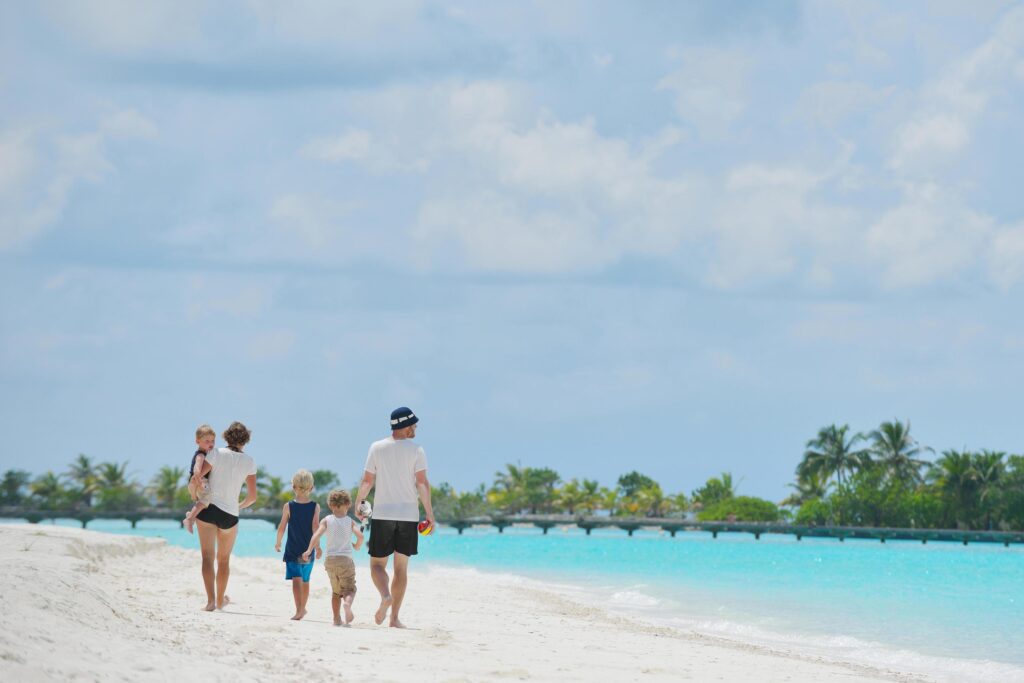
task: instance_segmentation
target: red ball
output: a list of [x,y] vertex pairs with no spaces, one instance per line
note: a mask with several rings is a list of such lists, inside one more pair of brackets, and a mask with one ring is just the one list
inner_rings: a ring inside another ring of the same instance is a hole
[[417,526],[418,532],[422,535],[430,535],[433,531],[433,525],[427,520],[422,520]]

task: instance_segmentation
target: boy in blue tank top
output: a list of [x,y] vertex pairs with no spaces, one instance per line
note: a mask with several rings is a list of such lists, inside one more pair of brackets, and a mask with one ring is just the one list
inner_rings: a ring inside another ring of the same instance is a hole
[[[291,478],[295,499],[283,505],[282,516],[278,529],[275,550],[280,553],[282,539],[287,528],[287,540],[283,557],[286,567],[286,580],[291,580],[296,610],[293,620],[301,620],[307,613],[306,607],[309,595],[309,583],[313,565],[313,560],[304,561],[302,556],[309,545],[315,531],[319,526],[320,506],[314,501],[310,500],[310,495],[314,487],[313,475],[307,470],[301,469]],[[317,560],[322,556],[322,549],[317,544],[316,551]]]

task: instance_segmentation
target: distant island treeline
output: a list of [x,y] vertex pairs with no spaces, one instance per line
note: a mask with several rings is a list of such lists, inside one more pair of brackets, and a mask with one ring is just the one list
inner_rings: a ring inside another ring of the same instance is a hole
[[[909,422],[891,421],[869,432],[852,432],[849,425],[823,427],[807,444],[788,497],[777,502],[740,494],[731,472],[712,478],[689,493],[667,493],[657,481],[635,470],[621,476],[612,488],[588,478],[565,479],[552,468],[511,465],[496,473],[493,483],[468,491],[458,491],[445,482],[433,489],[433,506],[439,520],[456,520],[488,515],[513,516],[520,513],[654,517],[694,516],[701,521],[792,522],[803,525],[992,530],[1024,530],[1024,456],[989,450],[945,450],[938,454],[911,438]],[[184,467],[163,466],[146,485],[129,476],[128,462],[99,462],[80,454],[64,473],[51,471],[36,476],[19,469],[7,469],[0,484],[0,506],[80,513],[86,511],[125,512],[154,507],[183,510],[190,504]],[[274,509],[291,498],[290,481],[260,468],[257,478],[259,496],[255,508]],[[313,471],[318,499],[341,483],[337,474],[329,470]]]

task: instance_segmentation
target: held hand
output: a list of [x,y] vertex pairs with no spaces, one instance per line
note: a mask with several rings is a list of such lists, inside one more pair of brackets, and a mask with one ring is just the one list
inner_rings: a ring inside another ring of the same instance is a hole
[[301,558],[304,564],[309,562],[310,551],[307,550],[307,551],[302,554]]
[[362,544],[362,540],[358,540],[353,546],[353,550],[357,551],[361,548]]
[[319,546],[316,549],[316,559],[320,559],[322,556],[322,550]]

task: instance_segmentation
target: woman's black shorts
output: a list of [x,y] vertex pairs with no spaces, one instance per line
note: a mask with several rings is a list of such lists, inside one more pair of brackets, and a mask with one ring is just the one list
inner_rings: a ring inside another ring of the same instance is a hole
[[370,537],[368,543],[368,552],[371,557],[382,558],[387,557],[396,552],[408,556],[417,555],[418,537],[417,522],[408,521],[379,520],[371,518],[370,529]]
[[238,516],[232,515],[211,504],[201,511],[197,516],[198,520],[215,525],[222,530],[227,530],[232,528],[237,524],[239,520]]

